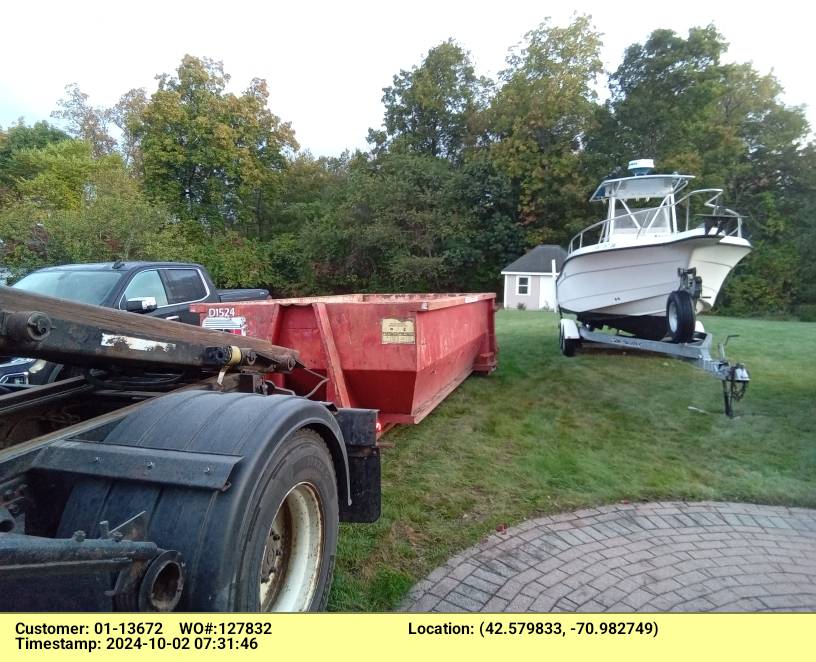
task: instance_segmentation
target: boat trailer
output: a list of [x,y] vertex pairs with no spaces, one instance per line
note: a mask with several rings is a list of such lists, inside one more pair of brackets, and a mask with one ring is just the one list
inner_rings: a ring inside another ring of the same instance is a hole
[[726,359],[725,348],[729,340],[738,335],[728,335],[724,342],[718,343],[718,358],[712,357],[713,335],[705,332],[701,323],[697,322],[693,340],[685,343],[649,340],[620,334],[612,334],[596,331],[570,318],[561,318],[559,325],[559,340],[562,353],[568,357],[574,356],[576,349],[584,344],[619,348],[649,352],[673,357],[689,362],[720,380],[722,385],[725,414],[729,417],[734,417],[734,404],[745,395],[751,376],[743,363],[732,363]]

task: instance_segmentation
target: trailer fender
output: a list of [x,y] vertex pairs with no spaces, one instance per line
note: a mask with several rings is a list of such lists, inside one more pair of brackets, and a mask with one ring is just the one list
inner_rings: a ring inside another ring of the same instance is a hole
[[[165,395],[133,412],[110,431],[103,443],[166,450],[242,456],[231,473],[226,491],[103,478],[80,478],[66,504],[58,535],[65,538],[80,528],[94,536],[100,520],[120,521],[133,511],[146,511],[148,519],[146,538],[165,549],[179,550],[187,565],[187,580],[180,604],[182,610],[248,611],[258,609],[257,571],[262,547],[275,512],[272,501],[288,498],[288,491],[296,492],[301,484],[318,487],[320,507],[326,506],[319,516],[322,536],[320,569],[312,602],[302,608],[324,610],[333,568],[339,518],[337,496],[349,500],[348,460],[340,427],[325,405],[294,396],[192,391]],[[326,491],[329,481],[334,498]]]
[[577,324],[575,320],[568,318],[561,318],[560,323],[562,337],[566,339],[579,340],[581,338]]
[[559,322],[559,343],[560,349],[563,355],[572,358],[575,354],[576,349],[580,342],[580,335],[578,327],[574,320],[567,318],[561,318]]

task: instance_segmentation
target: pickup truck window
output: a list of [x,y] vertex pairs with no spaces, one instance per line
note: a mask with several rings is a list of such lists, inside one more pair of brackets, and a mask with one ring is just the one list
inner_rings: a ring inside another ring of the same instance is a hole
[[182,304],[202,300],[208,295],[200,274],[197,269],[172,268],[164,271],[165,280],[168,291],[168,296],[170,304]]
[[106,299],[121,278],[121,273],[97,271],[81,270],[76,271],[60,270],[37,272],[30,274],[16,283],[13,287],[38,294],[60,298],[77,302],[98,305]]
[[127,287],[123,296],[120,307],[125,308],[127,300],[148,297],[155,297],[157,307],[168,306],[168,299],[161,278],[157,270],[149,270],[138,273]]

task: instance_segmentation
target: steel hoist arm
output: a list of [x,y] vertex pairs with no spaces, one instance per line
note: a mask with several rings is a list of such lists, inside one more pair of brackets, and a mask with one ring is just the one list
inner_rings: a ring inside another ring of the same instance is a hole
[[235,336],[231,334],[123,311],[62,300],[0,286],[0,353],[48,360],[80,367],[107,369],[111,368],[196,370],[210,372],[233,366],[255,367],[260,371],[291,371],[297,363],[297,352],[259,339]]

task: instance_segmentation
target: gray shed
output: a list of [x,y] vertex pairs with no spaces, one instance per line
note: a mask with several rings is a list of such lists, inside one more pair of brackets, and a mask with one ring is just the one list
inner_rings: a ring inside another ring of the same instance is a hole
[[566,250],[556,245],[539,245],[528,252],[504,268],[501,273],[504,277],[504,308],[517,308],[519,304],[523,304],[527,310],[554,310],[556,306],[556,293],[555,282],[567,255]]

